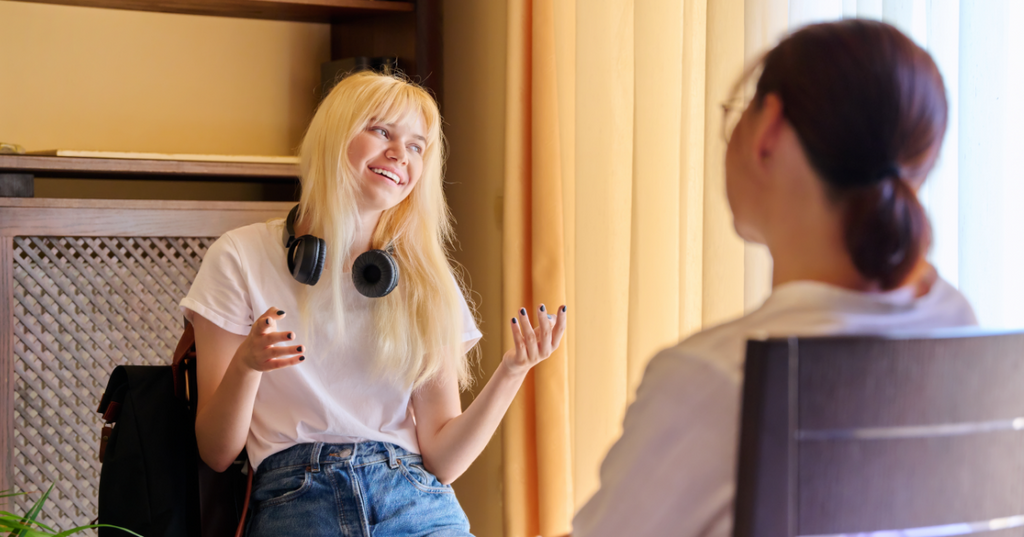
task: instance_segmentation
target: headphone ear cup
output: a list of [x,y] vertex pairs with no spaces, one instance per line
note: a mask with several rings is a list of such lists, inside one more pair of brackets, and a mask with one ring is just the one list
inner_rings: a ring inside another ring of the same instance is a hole
[[311,238],[315,239],[315,257],[313,255],[314,263],[310,273],[310,278],[309,285],[315,285],[319,280],[322,274],[326,258],[326,242],[323,238],[312,237]]
[[321,276],[326,256],[326,242],[322,239],[309,235],[305,235],[294,240],[288,251],[288,268],[294,278],[301,283],[308,285],[315,285]]
[[361,294],[370,298],[380,298],[390,293],[396,288],[399,278],[399,268],[395,259],[384,250],[370,250],[357,257],[352,270],[353,281],[356,288]]

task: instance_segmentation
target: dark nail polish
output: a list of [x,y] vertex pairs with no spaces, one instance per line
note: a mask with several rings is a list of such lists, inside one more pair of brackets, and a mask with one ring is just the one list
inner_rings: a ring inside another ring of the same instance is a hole
[[304,350],[303,346],[299,346],[298,348],[297,346],[297,352],[301,353],[305,351]]
[[304,361],[305,359],[305,357],[304,356],[300,356],[299,359],[299,361]]
[[517,320],[514,318],[512,318],[512,322],[513,324],[517,324]]
[[290,340],[294,339],[295,337],[294,333],[289,333],[287,337],[288,337],[289,341]]
[[567,307],[563,305],[562,310],[563,313],[567,311]]
[[525,308],[521,308],[520,313],[522,315],[526,315],[526,311]]
[[542,303],[539,308],[541,312],[545,312],[545,307]]
[[283,310],[279,310],[275,313],[277,313],[277,315],[284,315],[285,313],[285,311]]
[[270,319],[268,319],[270,318],[266,319],[266,324],[270,325],[268,324],[270,324]]

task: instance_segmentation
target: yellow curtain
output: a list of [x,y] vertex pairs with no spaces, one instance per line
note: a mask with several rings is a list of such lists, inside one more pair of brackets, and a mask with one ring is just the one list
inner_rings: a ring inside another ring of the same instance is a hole
[[503,428],[505,537],[554,536],[570,532],[572,515],[599,488],[598,465],[620,433],[624,412],[652,354],[703,327],[737,316],[758,302],[765,292],[763,273],[764,255],[746,249],[734,232],[724,192],[721,104],[744,66],[744,0],[507,0],[505,175],[503,210],[503,312],[568,302],[570,325],[561,350],[534,370],[506,417]]

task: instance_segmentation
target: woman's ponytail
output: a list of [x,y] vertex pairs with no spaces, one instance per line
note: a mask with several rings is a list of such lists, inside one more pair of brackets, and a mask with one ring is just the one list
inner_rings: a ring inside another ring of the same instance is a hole
[[926,214],[915,193],[897,173],[892,173],[876,184],[852,189],[842,194],[846,247],[857,270],[869,280],[876,281],[883,290],[893,289],[900,286],[908,277],[926,251],[930,240],[930,227]]

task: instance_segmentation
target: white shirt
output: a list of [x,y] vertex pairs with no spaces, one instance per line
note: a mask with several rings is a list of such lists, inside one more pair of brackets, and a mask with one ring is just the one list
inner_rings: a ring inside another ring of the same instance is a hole
[[759,309],[739,319],[699,333],[657,354],[648,365],[636,397],[625,416],[622,436],[611,449],[600,467],[601,488],[575,516],[573,537],[622,536],[730,536],[732,529],[735,470],[746,339],[795,335],[876,334],[977,325],[970,303],[954,288],[940,278],[926,295],[915,299],[913,289],[901,289],[885,293],[859,293],[816,282],[794,282],[780,285]]
[[[256,397],[246,446],[251,465],[255,468],[268,456],[299,443],[344,443],[366,441],[390,442],[417,454],[419,450],[410,403],[411,389],[388,381],[373,373],[374,352],[372,319],[369,308],[372,299],[359,294],[350,278],[344,278],[343,298],[346,327],[342,336],[325,345],[331,334],[309,334],[312,328],[301,324],[298,294],[303,288],[287,270],[286,253],[281,241],[283,220],[275,220],[267,223],[253,224],[227,232],[210,247],[187,296],[180,303],[184,316],[192,322],[196,313],[229,332],[247,336],[254,319],[273,306],[288,313],[278,324],[278,331],[294,331],[297,337],[293,344],[306,344],[305,360],[297,365],[263,373]],[[463,340],[467,350],[482,337],[461,293],[463,315]]]

